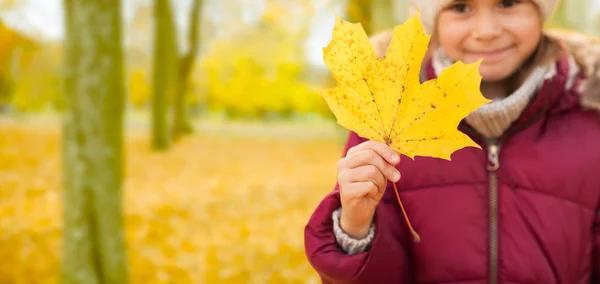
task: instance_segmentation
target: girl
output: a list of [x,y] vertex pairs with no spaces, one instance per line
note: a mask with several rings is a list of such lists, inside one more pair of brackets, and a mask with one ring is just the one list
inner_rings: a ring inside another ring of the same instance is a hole
[[[446,67],[457,61],[472,63],[481,58],[482,92],[491,101],[464,119],[459,128],[483,148],[468,147],[454,153],[451,161],[425,157],[403,158],[384,144],[366,140],[351,132],[342,159],[337,163],[338,179],[335,189],[321,201],[305,227],[305,246],[308,259],[325,283],[592,283],[600,283],[600,48],[600,44],[587,37],[566,33],[544,33],[543,25],[558,4],[558,0],[416,0],[425,29],[432,34],[432,43],[421,70],[423,81],[435,78]],[[391,38],[391,31],[372,38],[377,54],[383,56]],[[408,216],[406,222],[390,183],[395,181]],[[412,227],[422,237],[419,243],[413,242]]]

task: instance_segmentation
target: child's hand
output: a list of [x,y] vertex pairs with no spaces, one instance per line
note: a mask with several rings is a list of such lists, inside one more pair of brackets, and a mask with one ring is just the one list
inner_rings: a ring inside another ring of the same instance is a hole
[[388,146],[382,143],[373,141],[367,141],[350,149],[345,158],[340,159],[337,164],[338,172],[338,180],[342,209],[340,223],[342,230],[354,238],[360,239],[367,235],[375,212],[376,207],[384,193],[387,185],[387,180],[397,182],[400,178],[400,174],[395,167],[399,162],[400,156]]

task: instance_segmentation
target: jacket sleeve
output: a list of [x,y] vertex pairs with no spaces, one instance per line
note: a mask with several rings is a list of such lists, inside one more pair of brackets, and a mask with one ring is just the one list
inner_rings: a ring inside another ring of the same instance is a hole
[[[411,283],[411,266],[409,258],[409,246],[410,236],[398,211],[394,206],[395,199],[382,199],[376,210],[374,220],[375,236],[368,250],[354,254],[346,254],[336,241],[333,225],[332,215],[335,210],[341,207],[339,192],[338,184],[319,204],[311,216],[305,228],[305,252],[309,262],[319,275],[324,283]],[[351,133],[344,151],[344,156],[349,148],[363,141],[356,134]]]

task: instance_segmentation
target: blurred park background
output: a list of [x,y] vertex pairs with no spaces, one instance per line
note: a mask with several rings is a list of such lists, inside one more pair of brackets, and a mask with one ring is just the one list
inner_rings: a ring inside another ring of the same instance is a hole
[[[317,204],[335,183],[335,164],[341,153],[347,132],[338,125],[316,90],[334,85],[320,53],[330,40],[335,14],[353,22],[360,21],[370,34],[403,22],[408,15],[406,0],[86,0],[0,0],[0,283],[96,283],[318,283],[318,279],[303,255],[303,227]],[[573,29],[596,35],[600,33],[600,1],[594,0],[564,0],[549,26]]]

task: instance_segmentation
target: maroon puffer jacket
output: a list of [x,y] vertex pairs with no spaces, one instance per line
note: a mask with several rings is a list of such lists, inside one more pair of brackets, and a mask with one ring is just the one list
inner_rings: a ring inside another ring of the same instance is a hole
[[[338,186],[319,204],[305,228],[305,246],[308,259],[325,283],[533,283],[553,284],[600,283],[600,202],[600,117],[596,112],[582,110],[580,89],[584,74],[577,76],[573,89],[565,90],[569,74],[568,60],[564,58],[557,62],[557,75],[545,81],[538,93],[519,119],[502,138],[496,141],[485,141],[465,124],[460,129],[481,145],[483,149],[465,148],[454,153],[451,161],[431,158],[417,157],[413,160],[404,156],[398,167],[403,177],[397,184],[403,202],[414,228],[421,235],[421,243],[414,243],[390,184],[376,211],[375,220],[376,231],[374,240],[368,251],[348,256],[337,246],[332,227],[332,212],[340,206]],[[352,132],[344,150],[366,141]],[[491,149],[499,149],[497,160],[491,155]]]

